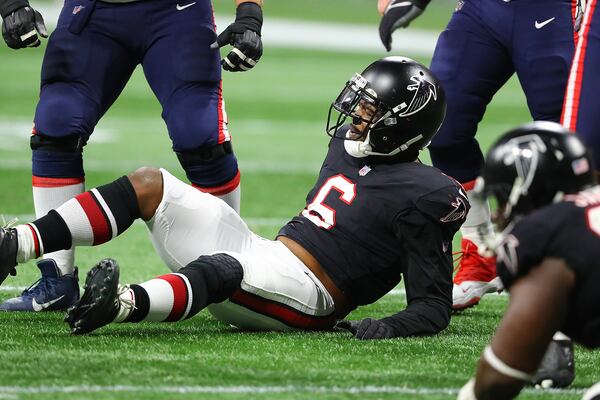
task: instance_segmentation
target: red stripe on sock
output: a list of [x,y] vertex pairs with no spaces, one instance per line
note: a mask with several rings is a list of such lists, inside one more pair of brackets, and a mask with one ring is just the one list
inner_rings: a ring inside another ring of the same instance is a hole
[[184,281],[180,276],[172,274],[166,274],[157,278],[162,279],[168,282],[171,286],[173,290],[173,304],[172,309],[169,315],[165,321],[168,322],[175,322],[181,320],[186,310],[188,302],[188,295],[186,283]]
[[47,188],[60,187],[68,186],[82,183],[85,181],[84,177],[68,178],[54,178],[44,177],[32,176],[32,186],[37,187],[43,187]]
[[109,221],[107,221],[100,207],[96,201],[92,196],[90,192],[85,192],[75,197],[85,212],[93,231],[93,245],[96,245],[104,243],[111,239],[110,234]]
[[271,300],[266,299],[248,292],[238,289],[229,299],[235,303],[238,304],[258,313],[273,318],[282,322],[289,326],[300,329],[307,330],[327,330],[331,328],[335,321],[333,315],[323,316],[315,316],[306,314],[292,308]]
[[224,195],[233,191],[239,186],[241,175],[239,169],[236,176],[231,180],[225,184],[217,187],[202,187],[192,183],[192,186],[201,191],[207,193],[217,196]]
[[34,246],[35,250],[36,258],[40,257],[41,253],[40,248],[40,242],[36,231],[31,224],[27,224],[27,225],[30,229],[31,230],[34,241]]

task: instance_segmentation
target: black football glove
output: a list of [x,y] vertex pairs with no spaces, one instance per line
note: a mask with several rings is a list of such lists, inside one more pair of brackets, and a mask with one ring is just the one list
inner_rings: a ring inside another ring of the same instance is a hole
[[362,340],[381,339],[392,338],[394,335],[392,327],[381,321],[371,318],[367,318],[359,321],[355,321],[341,320],[336,323],[335,328],[346,330],[352,333],[357,338]]
[[3,17],[2,34],[8,46],[13,49],[19,49],[29,47],[37,47],[41,44],[39,36],[47,38],[48,34],[41,13],[28,6],[16,9]]
[[405,28],[416,18],[423,12],[430,0],[391,0],[385,10],[379,26],[379,32],[381,40],[387,51],[391,51],[392,38],[392,34],[396,29],[401,27]]
[[263,21],[262,9],[258,4],[251,2],[243,2],[237,8],[235,22],[228,26],[222,33],[218,35],[217,40],[210,46],[213,50],[229,44],[234,47],[230,52],[222,61],[223,70],[236,72],[241,71],[246,71],[254,67],[262,55],[263,51],[261,36],[261,29]]
[[544,388],[550,387],[559,388],[563,388],[569,386],[573,381],[575,377],[574,354],[573,344],[572,340],[566,338],[564,339],[554,339],[550,342],[543,359],[540,365],[534,375],[531,381],[532,385],[538,385]]

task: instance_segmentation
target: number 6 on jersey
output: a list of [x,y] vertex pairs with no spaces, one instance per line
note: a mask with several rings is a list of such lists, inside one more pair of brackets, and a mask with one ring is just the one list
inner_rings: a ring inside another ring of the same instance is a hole
[[356,185],[351,181],[342,175],[338,174],[328,179],[322,186],[312,202],[302,211],[302,215],[318,226],[325,229],[330,229],[335,226],[336,222],[335,216],[337,212],[332,208],[327,206],[324,201],[332,189],[340,193],[339,199],[350,205],[356,196]]

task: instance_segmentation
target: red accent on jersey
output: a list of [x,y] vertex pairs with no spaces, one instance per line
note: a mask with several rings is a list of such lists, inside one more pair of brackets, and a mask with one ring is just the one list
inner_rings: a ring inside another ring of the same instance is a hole
[[85,182],[85,177],[69,178],[61,178],[39,177],[34,175],[32,178],[32,186],[37,187],[51,188],[68,186],[77,184]]
[[307,330],[325,330],[329,329],[334,325],[335,321],[333,314],[326,316],[320,316],[308,315],[290,307],[245,291],[239,288],[230,298],[230,301],[263,315],[270,317],[282,322],[291,327]]
[[464,183],[461,183],[462,187],[467,191],[473,190],[475,186],[476,180],[472,180]]
[[187,285],[186,284],[182,277],[174,274],[164,274],[156,279],[162,279],[168,282],[172,287],[174,299],[172,309],[169,315],[165,320],[167,322],[175,322],[181,320],[184,316],[189,301]]
[[111,238],[109,222],[105,216],[100,206],[90,192],[85,192],[75,197],[85,212],[92,229],[94,238],[93,241],[93,245],[98,245],[107,242]]
[[41,256],[40,245],[40,244],[37,232],[35,228],[30,224],[27,224],[27,225],[30,229],[31,230],[34,241],[34,245],[36,258]]
[[224,195],[233,191],[239,186],[240,182],[241,174],[238,169],[236,176],[231,180],[223,185],[216,187],[201,187],[195,184],[191,185],[202,192],[211,194],[217,196]]
[[219,82],[218,95],[218,144],[224,143],[227,139],[225,135],[224,129],[224,125],[227,121],[224,121],[223,104],[222,89],[222,80]]

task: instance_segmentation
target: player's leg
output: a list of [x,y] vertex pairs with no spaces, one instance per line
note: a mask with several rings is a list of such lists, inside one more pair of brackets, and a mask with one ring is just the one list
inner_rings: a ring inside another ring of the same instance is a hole
[[[115,22],[107,4],[99,3],[95,9],[78,8],[79,3],[69,0],[65,4],[56,29],[51,35],[43,62],[40,98],[36,111],[34,132],[31,139],[32,157],[33,193],[36,216],[40,217],[84,191],[84,171],[82,157],[83,148],[99,119],[118,96],[132,72],[136,62],[132,51],[113,39],[120,33],[110,31]],[[73,249],[68,249],[54,253],[47,253],[44,260],[38,263],[42,276],[42,281],[19,296],[0,305],[0,309],[7,311],[34,311],[33,298],[39,304],[47,304],[57,298],[62,298],[51,305],[50,309],[63,309],[73,303],[79,296]],[[80,22],[81,32],[73,29]]]
[[515,30],[511,52],[516,73],[526,96],[529,109],[534,120],[543,120],[559,122],[570,68],[572,63],[576,33],[574,29],[574,15],[573,11],[577,5],[578,0],[541,0],[537,2],[515,2]]
[[218,196],[239,212],[240,202],[240,175],[236,158],[231,147],[231,138],[227,128],[227,116],[222,96],[220,59],[218,50],[209,49],[216,37],[211,4],[209,0],[203,0],[179,12],[174,4],[166,2],[154,2],[155,13],[164,24],[157,26],[155,37],[149,38],[150,45],[143,60],[144,71],[148,81],[163,107],[163,114],[176,154],[193,186],[205,192]]
[[597,94],[596,89],[600,88],[600,78],[597,72],[597,67],[600,62],[600,9],[597,5],[597,0],[589,0],[587,6],[568,81],[565,97],[561,123],[568,128],[578,133],[582,139],[591,150],[593,154],[595,171],[600,171],[600,136],[597,131],[600,126],[600,105],[596,98]]
[[[510,14],[509,3],[490,1],[473,1],[465,0],[453,15],[446,30],[440,35],[430,68],[441,81],[447,97],[447,110],[444,123],[429,147],[432,160],[434,165],[463,184],[469,197],[471,208],[466,221],[461,229],[463,255],[454,278],[453,307],[457,310],[476,304],[486,292],[498,290],[500,284],[495,275],[495,259],[479,256],[477,249],[483,245],[482,235],[493,234],[488,203],[471,195],[475,180],[482,166],[483,156],[475,135],[486,108],[492,97],[511,75],[513,68],[505,44],[509,39],[494,34],[499,31],[510,37]],[[489,26],[490,21],[495,21],[495,25]],[[506,24],[499,30],[497,25]]]

